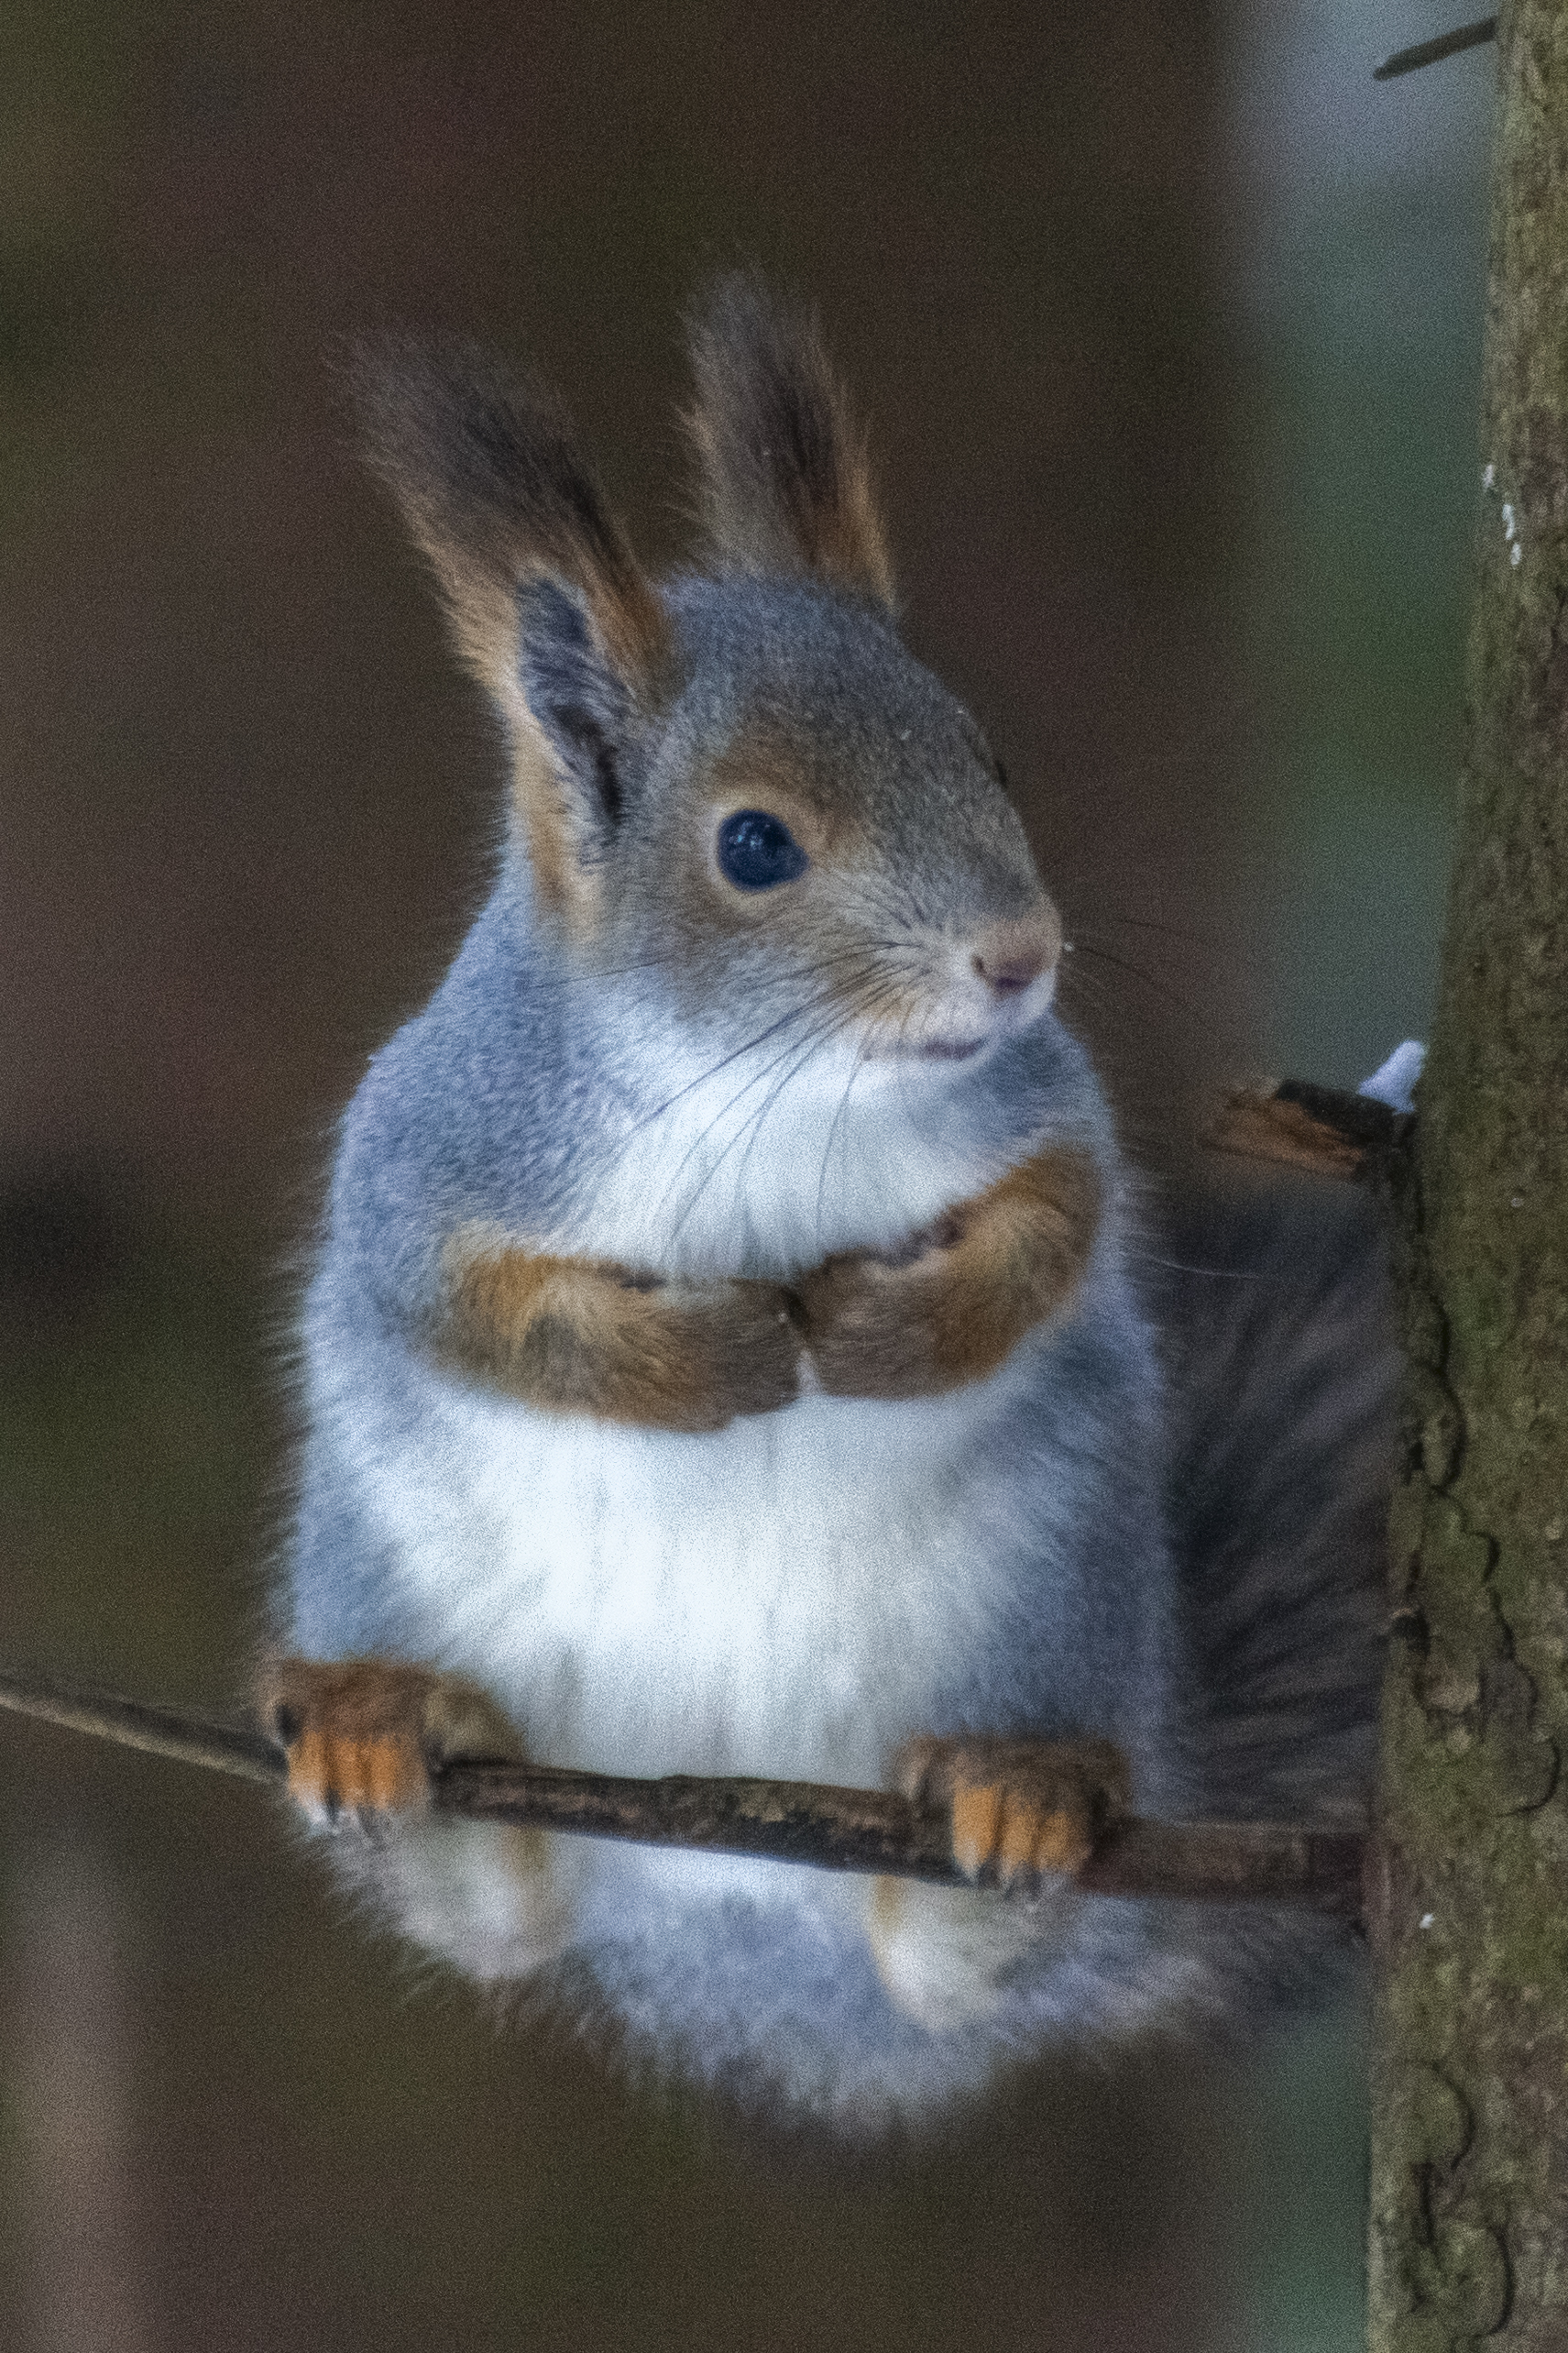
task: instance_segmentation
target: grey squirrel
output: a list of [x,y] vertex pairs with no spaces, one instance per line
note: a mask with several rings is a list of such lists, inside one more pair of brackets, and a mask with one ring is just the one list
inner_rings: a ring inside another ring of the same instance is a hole
[[[510,760],[506,837],[494,891],[431,1004],[376,1055],[345,1117],[303,1333],[307,1441],[266,1708],[289,1744],[292,1788],[351,1879],[417,1944],[484,1984],[541,1990],[606,2022],[631,2057],[856,2128],[934,2112],[1043,2040],[1219,2017],[1332,1974],[1338,1932],[1301,1915],[1092,1898],[1067,1876],[1108,1814],[1357,1817],[1365,1799],[1375,1675],[1376,1519],[1389,1447],[1389,1357],[1371,1249],[1288,1209],[1248,1208],[1178,1249],[1201,1271],[1161,1270],[1089,1057],[1054,1010],[1061,929],[981,729],[901,642],[864,449],[813,324],[751,278],[730,278],[696,315],[692,418],[704,544],[693,567],[655,587],[641,570],[554,401],[467,346],[382,346],[364,370],[372,455],[440,583],[459,651],[499,711]],[[957,1857],[978,1886],[956,1890],[432,1820],[428,1765],[452,1754],[515,1755],[626,1774],[733,1773],[905,1787],[951,1801]]]

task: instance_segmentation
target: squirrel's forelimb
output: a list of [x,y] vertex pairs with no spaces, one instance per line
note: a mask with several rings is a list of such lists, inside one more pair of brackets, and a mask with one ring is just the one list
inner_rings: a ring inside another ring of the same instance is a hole
[[1093,1159],[1082,1149],[1049,1146],[894,1252],[843,1252],[785,1286],[750,1280],[666,1281],[610,1264],[534,1251],[485,1226],[459,1227],[444,1252],[444,1295],[433,1352],[534,1406],[632,1426],[689,1432],[718,1430],[739,1416],[773,1412],[796,1397],[807,1364],[828,1394],[890,1400],[943,1393],[993,1373],[1030,1329],[1058,1313],[1077,1291],[1099,1226],[1102,1188]]
[[850,1252],[830,1259],[798,1283],[807,1345],[823,1388],[830,1394],[893,1399],[938,1394],[995,1373],[1028,1331],[1061,1311],[1078,1290],[1099,1225],[1103,1196],[1100,1173],[1088,1151],[1051,1145],[1014,1169],[983,1193],[950,1210],[903,1253]]
[[481,1228],[464,1228],[452,1237],[444,1254],[448,1288],[434,1352],[537,1408],[648,1428],[691,1432],[719,1430],[739,1415],[769,1412],[789,1403],[797,1392],[801,1346],[787,1292],[769,1283],[741,1281],[663,1283],[616,1266],[533,1252]]

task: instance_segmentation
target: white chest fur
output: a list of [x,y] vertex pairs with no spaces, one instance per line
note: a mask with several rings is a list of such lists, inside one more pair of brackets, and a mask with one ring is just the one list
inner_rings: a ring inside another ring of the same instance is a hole
[[443,1663],[479,1676],[512,1710],[543,1759],[624,1773],[742,1772],[853,1781],[880,1779],[894,1744],[928,1721],[928,1697],[1001,1603],[1017,1548],[1000,1539],[997,1493],[979,1494],[975,1454],[988,1421],[1009,1402],[1018,1374],[1010,1367],[990,1382],[937,1400],[894,1404],[806,1398],[786,1412],[737,1423],[719,1435],[688,1437],[544,1415],[432,1373],[417,1432],[362,1468],[365,1502],[397,1561],[410,1611],[435,1633]]
[[539,1238],[554,1248],[667,1274],[784,1276],[848,1248],[890,1248],[1001,1174],[978,1149],[957,1098],[961,1081],[948,1069],[863,1060],[852,1039],[837,1034],[799,1048],[787,1028],[738,1051],[707,1050],[679,1028],[650,1020],[638,1032],[637,1093],[655,1108],[632,1118],[620,1145],[587,1162],[559,1231]]
[[[1050,1517],[1038,1466],[1014,1465],[984,1442],[1037,1376],[1034,1349],[1024,1347],[992,1380],[934,1399],[901,1403],[805,1395],[791,1408],[691,1437],[538,1412],[416,1359],[394,1424],[382,1418],[375,1368],[343,1361],[316,1365],[338,1468],[397,1579],[418,1655],[478,1677],[513,1713],[542,1760],[634,1775],[693,1771],[876,1782],[899,1740],[932,1725],[931,1697],[983,1648],[1027,1551],[1016,1522]],[[993,1179],[953,1073],[865,1064],[839,1039],[774,1073],[776,1041],[711,1064],[690,1041],[650,1024],[634,1095],[656,1106],[615,1146],[584,1153],[557,1230],[527,1235],[530,1244],[663,1273],[784,1277],[838,1249],[891,1246]]]

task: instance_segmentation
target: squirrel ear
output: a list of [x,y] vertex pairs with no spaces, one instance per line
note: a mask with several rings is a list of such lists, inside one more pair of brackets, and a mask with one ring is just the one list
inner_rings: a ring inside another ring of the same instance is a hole
[[756,572],[812,575],[835,587],[893,606],[895,588],[884,533],[874,504],[865,445],[829,364],[815,319],[784,302],[753,275],[733,274],[718,280],[688,322],[696,397],[685,421],[697,457],[700,514],[712,557],[720,566]]
[[559,404],[537,381],[516,381],[488,354],[466,343],[427,344],[394,338],[362,346],[356,355],[356,382],[373,468],[391,489],[414,539],[436,573],[460,655],[499,705],[514,743],[514,789],[542,894],[563,911],[590,914],[596,868],[608,849],[621,813],[621,760],[666,699],[674,663],[669,618],[606,504]]

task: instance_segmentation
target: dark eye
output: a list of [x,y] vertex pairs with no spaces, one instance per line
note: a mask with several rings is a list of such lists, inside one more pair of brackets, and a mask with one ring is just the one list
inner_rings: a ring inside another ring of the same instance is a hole
[[782,820],[762,810],[747,809],[735,812],[723,821],[718,833],[717,851],[718,867],[728,881],[743,891],[762,891],[794,881],[805,872],[810,861]]

